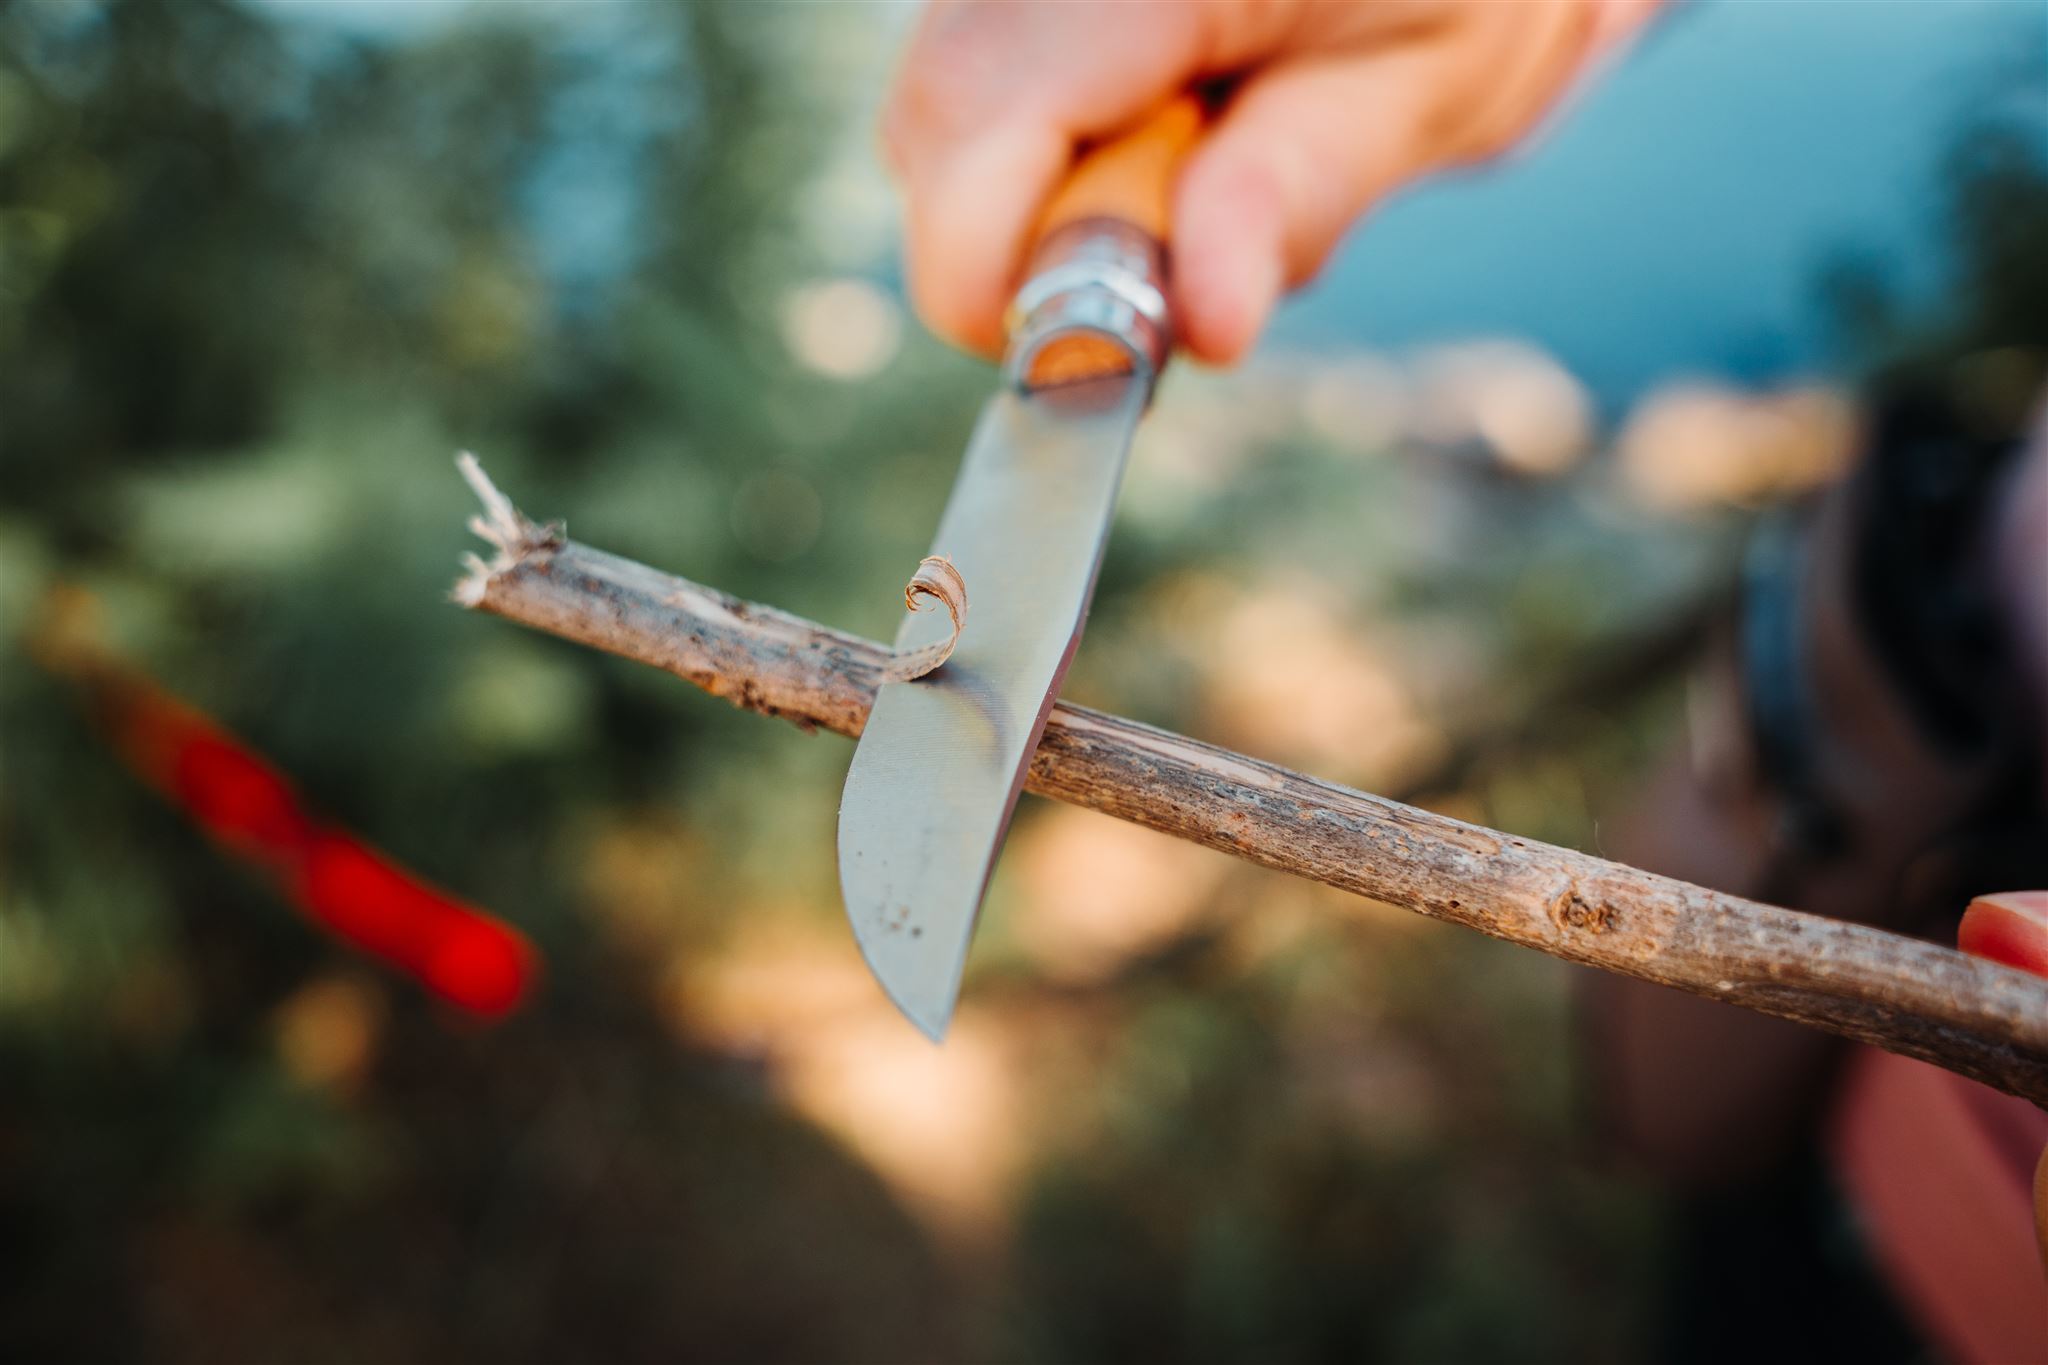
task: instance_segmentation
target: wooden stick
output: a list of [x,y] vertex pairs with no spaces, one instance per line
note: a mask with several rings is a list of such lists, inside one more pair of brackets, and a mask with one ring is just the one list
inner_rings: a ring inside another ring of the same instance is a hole
[[[1478,827],[1316,779],[1143,724],[1063,703],[1056,706],[1029,771],[1027,790],[1102,812],[1260,864],[1454,923],[1566,960],[1796,1021],[1936,1064],[2038,1103],[2048,1104],[2048,981],[1920,940],[1733,897],[1576,852]],[[454,595],[458,603],[668,671],[746,709],[857,737],[892,656],[888,648],[580,545],[520,514],[466,455],[463,470],[486,506],[470,525],[498,550],[490,564],[474,556]]]

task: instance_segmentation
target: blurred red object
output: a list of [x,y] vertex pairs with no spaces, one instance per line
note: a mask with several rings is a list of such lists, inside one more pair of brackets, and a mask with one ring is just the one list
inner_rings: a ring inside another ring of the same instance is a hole
[[289,883],[296,899],[313,918],[341,938],[410,972],[440,998],[482,1015],[499,1016],[512,1011],[524,997],[535,974],[538,958],[525,938],[505,924],[426,885],[373,850],[345,834],[323,829],[314,831]]
[[433,887],[353,837],[318,820],[281,772],[210,718],[82,640],[78,622],[90,605],[68,596],[55,602],[59,627],[41,632],[35,652],[52,671],[79,684],[118,752],[136,774],[176,804],[229,853],[270,873],[301,911],[334,936],[411,976],[441,1000],[493,1020],[514,1011],[534,987],[541,961],[528,939],[504,922]]

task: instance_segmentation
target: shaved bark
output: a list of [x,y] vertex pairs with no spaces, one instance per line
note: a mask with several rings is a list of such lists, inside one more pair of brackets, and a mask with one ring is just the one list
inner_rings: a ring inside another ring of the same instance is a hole
[[[1921,940],[1734,897],[1594,857],[1450,819],[1122,718],[1060,703],[1030,766],[1026,789],[1577,963],[1792,1020],[1926,1061],[2048,1105],[2048,981]],[[597,649],[662,668],[745,709],[856,737],[895,655],[878,644],[585,547],[520,515],[466,456],[463,469],[487,507],[471,525],[498,550],[490,564],[472,556],[456,601]]]

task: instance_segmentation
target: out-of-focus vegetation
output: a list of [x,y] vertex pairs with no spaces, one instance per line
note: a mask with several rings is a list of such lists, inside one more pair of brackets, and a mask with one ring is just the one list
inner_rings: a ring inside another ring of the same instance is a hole
[[[729,711],[658,675],[447,606],[467,508],[449,456],[472,446],[520,503],[593,543],[835,624],[887,637],[989,373],[924,339],[857,249],[862,191],[839,167],[852,71],[893,36],[859,7],[473,7],[458,24],[375,40],[213,0],[0,7],[0,1325],[0,1347],[21,1358],[292,1359],[1624,1358],[1639,1354],[1658,1245],[1651,1196],[1599,1167],[1578,1114],[1566,971],[1549,962],[1082,813],[1027,803],[992,892],[955,1037],[935,1051],[890,1012],[840,922],[830,844],[847,746]],[[1238,376],[1173,375],[1144,434],[1072,693],[1080,699],[1535,836],[1599,848],[1598,820],[1670,730],[1684,651],[1726,578],[1743,511],[1830,475],[1854,425],[1837,395],[1693,390],[1637,412],[1611,449],[1572,377],[1527,347],[1488,342],[1410,358],[1273,356]],[[334,818],[532,935],[549,964],[541,996],[498,1028],[471,1026],[318,935],[130,777],[25,645],[58,582],[86,589],[115,648],[255,742]],[[2002,163],[1958,168],[1966,331],[1998,308],[2043,235],[2038,155],[2005,143]],[[1867,278],[1844,270],[1834,292],[1859,336],[1906,334]]]

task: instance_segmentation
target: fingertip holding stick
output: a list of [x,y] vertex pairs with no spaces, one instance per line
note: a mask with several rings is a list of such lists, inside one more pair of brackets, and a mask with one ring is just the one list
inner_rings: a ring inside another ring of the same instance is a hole
[[884,681],[911,681],[925,676],[938,668],[950,657],[957,645],[965,623],[968,607],[967,589],[963,576],[946,556],[926,556],[904,589],[905,609],[914,612],[922,610],[926,598],[945,607],[951,622],[951,632],[945,640],[896,654],[884,674]]
[[2039,975],[2048,976],[2048,892],[2006,892],[1977,897],[1968,905],[1958,929],[1957,945],[1962,952]]

